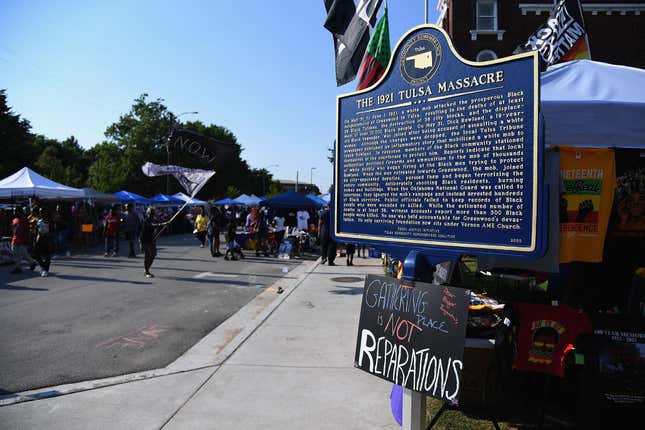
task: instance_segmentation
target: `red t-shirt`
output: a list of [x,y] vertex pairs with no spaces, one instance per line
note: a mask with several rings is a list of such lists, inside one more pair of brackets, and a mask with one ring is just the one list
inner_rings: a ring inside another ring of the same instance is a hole
[[27,243],[28,221],[24,218],[19,218],[17,217],[12,220],[13,232],[11,244],[12,246],[17,245],[26,245]]
[[567,354],[572,348],[579,334],[592,332],[591,322],[587,314],[566,305],[552,306],[538,304],[514,303],[513,308],[519,321],[519,332],[517,336],[517,351],[513,364],[513,368],[519,370],[544,373],[564,378],[564,360]]
[[112,214],[108,214],[105,218],[105,235],[108,236],[114,236],[118,235],[119,231],[119,225],[120,223],[119,218]]

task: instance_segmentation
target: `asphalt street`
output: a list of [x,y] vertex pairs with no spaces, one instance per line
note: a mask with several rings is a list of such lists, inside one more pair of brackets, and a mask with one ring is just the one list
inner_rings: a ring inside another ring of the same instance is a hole
[[15,392],[160,368],[172,362],[212,330],[279,278],[286,277],[300,261],[247,255],[242,261],[227,261],[222,258],[212,258],[207,248],[199,248],[194,236],[167,237],[158,242],[158,255],[152,268],[155,278],[148,279],[143,276],[143,258],[105,257],[98,250],[53,261],[49,277],[41,278],[38,273],[27,270],[17,276],[9,274],[11,266],[0,266],[0,395]]

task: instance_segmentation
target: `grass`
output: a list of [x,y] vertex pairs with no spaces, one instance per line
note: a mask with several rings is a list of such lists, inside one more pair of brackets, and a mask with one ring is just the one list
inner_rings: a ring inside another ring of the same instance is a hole
[[[481,415],[469,413],[458,409],[454,410],[446,410],[432,428],[436,430],[485,430],[494,429],[493,423]],[[440,400],[428,397],[426,405],[426,426],[441,407],[442,403]],[[498,422],[500,429],[509,430],[518,429],[517,425],[505,422]]]

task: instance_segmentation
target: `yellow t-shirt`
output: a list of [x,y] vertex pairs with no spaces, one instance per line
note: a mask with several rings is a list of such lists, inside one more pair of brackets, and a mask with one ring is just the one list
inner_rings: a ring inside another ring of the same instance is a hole
[[566,263],[574,261],[589,262],[602,262],[604,244],[609,218],[611,213],[616,185],[615,156],[613,149],[595,149],[560,146],[560,169],[562,185],[560,204],[560,263]]
[[198,232],[208,231],[207,230],[207,226],[209,221],[208,217],[201,214],[200,214],[196,217],[195,222],[195,227]]

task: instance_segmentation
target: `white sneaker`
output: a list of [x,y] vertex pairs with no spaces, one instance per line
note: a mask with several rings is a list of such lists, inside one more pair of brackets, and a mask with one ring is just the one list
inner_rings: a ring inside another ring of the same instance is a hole
[[41,277],[46,277],[48,276],[48,272],[46,270],[42,270],[41,273]]
[[52,260],[56,260],[60,258],[58,254],[56,254],[51,257]]

